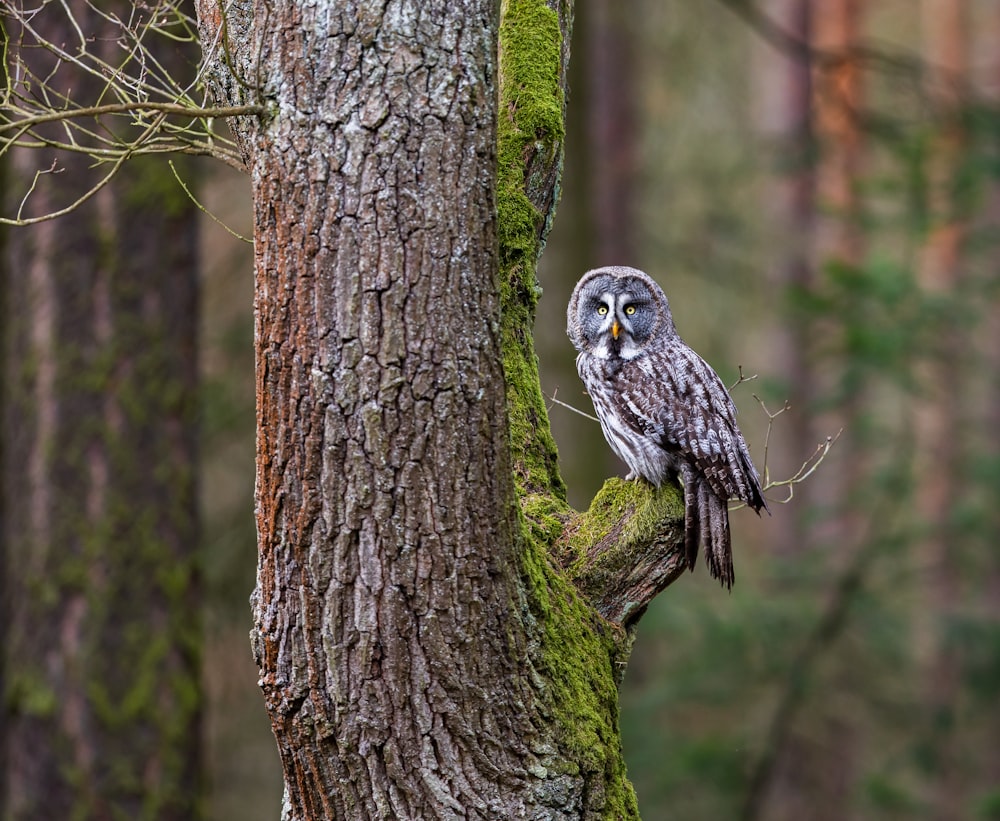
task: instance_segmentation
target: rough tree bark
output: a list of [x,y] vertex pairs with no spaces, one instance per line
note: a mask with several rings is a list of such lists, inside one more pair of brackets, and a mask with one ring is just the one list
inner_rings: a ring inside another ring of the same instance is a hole
[[558,194],[571,4],[533,0],[468,0],[460,3],[274,2],[220,4],[200,0],[203,43],[225,42],[207,61],[220,100],[264,100],[269,116],[233,123],[252,179],[255,212],[258,423],[257,513],[259,556],[253,647],[284,770],[287,818],[636,818],[636,800],[625,775],[618,728],[617,688],[630,645],[630,630],[650,598],[683,570],[676,539],[683,516],[676,487],[654,494],[641,484],[610,481],[585,515],[570,510],[559,478],[530,337],[538,291],[534,267]]
[[[176,185],[164,162],[141,159],[78,210],[57,220],[5,231],[5,253],[0,265],[3,392],[0,456],[3,565],[3,701],[0,814],[5,819],[189,819],[197,817],[200,800],[200,622],[197,609],[195,455],[196,432],[197,210]],[[10,213],[39,170],[55,160],[62,172],[41,174],[25,204],[25,217],[41,216],[76,200],[95,181],[91,158],[56,151],[11,151],[4,213]],[[76,42],[69,11],[92,36],[91,46],[113,65],[118,59],[114,26],[105,26],[83,2],[49,5],[33,15],[32,24],[50,43]],[[55,68],[55,57],[26,38],[20,58],[48,80],[51,94],[72,93],[80,103],[97,98],[105,88],[69,64]],[[192,53],[156,47],[157,59],[179,78],[192,67]],[[104,12],[128,14],[131,4],[103,4]],[[7,21],[11,49],[20,44],[19,32]]]

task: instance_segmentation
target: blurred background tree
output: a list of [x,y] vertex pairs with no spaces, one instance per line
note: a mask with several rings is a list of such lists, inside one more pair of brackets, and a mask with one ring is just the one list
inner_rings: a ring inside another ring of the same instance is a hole
[[[642,623],[623,694],[622,719],[630,770],[644,818],[1000,819],[1000,444],[1000,320],[997,267],[1000,208],[1000,7],[971,0],[727,0],[715,3],[579,0],[563,198],[541,267],[542,298],[536,337],[546,392],[589,412],[563,331],[568,294],[584,269],[612,262],[637,265],[661,281],[682,334],[732,385],[740,367],[760,379],[734,391],[758,464],[768,421],[751,392],[773,409],[792,403],[772,433],[767,466],[778,479],[792,473],[819,441],[843,428],[843,437],[822,470],[768,520],[733,515],[738,584],[728,597],[698,572],[659,597]],[[246,639],[255,558],[252,507],[251,249],[205,217],[201,235],[202,500],[207,604],[205,665],[211,818],[272,819],[279,812],[281,776]],[[595,424],[554,404],[551,413],[572,504],[583,506],[616,465]],[[207,209],[244,234],[249,230],[247,181],[229,170],[204,166],[199,179]]]
[[[45,153],[22,147],[8,152],[2,211],[33,221],[93,194],[62,218],[5,230],[0,268],[0,327],[2,334],[0,409],[0,547],[2,551],[0,777],[0,815],[6,819],[92,818],[191,819],[203,806],[201,646],[202,634],[197,483],[198,397],[198,212],[165,163],[150,157],[133,158],[126,173],[102,186],[103,171],[84,153],[50,147]],[[94,64],[117,65],[122,52],[116,15],[128,18],[133,4],[115,1],[98,9],[79,4],[32,16],[33,32],[6,18],[3,35],[22,45],[20,71],[5,75],[21,91],[58,101],[70,95],[81,105],[98,105],[107,96],[107,82],[77,62],[65,61],[36,41],[35,35],[75,51],[87,30]],[[158,69],[186,84],[197,72],[196,44],[167,27],[167,35],[147,45]],[[65,142],[67,132],[56,122],[39,126],[36,137]],[[123,138],[111,122],[93,125],[110,143]],[[191,163],[180,157],[176,167],[190,177]],[[133,62],[122,69],[125,77],[142,68]]]

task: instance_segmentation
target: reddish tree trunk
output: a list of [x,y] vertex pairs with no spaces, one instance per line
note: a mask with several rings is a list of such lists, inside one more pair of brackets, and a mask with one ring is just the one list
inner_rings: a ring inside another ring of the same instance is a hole
[[[759,101],[757,127],[774,159],[769,192],[763,199],[772,206],[768,221],[776,239],[776,264],[770,268],[771,284],[777,292],[788,295],[802,294],[815,286],[811,241],[815,228],[816,206],[812,104],[812,64],[806,52],[790,52],[762,43],[754,91]],[[811,339],[809,323],[794,304],[786,312],[786,321],[774,331],[772,352],[773,372],[781,377],[789,407],[786,451],[796,455],[809,453],[816,445],[816,432],[809,423],[810,407],[816,396],[816,384],[809,358]],[[770,0],[764,13],[800,43],[808,43],[811,29],[811,3],[807,0]],[[781,510],[769,524],[776,553],[791,555],[803,549],[808,542],[800,510]],[[782,462],[780,450],[769,469],[777,476],[791,476],[799,466],[792,459]]]
[[[928,622],[923,625],[921,650],[927,667],[927,693],[930,710],[930,743],[936,754],[935,777],[929,785],[934,819],[950,821],[966,816],[963,769],[952,733],[960,675],[957,652],[947,636],[947,625],[958,604],[959,567],[954,551],[953,512],[960,495],[958,485],[962,422],[959,401],[962,375],[956,330],[948,326],[940,335],[920,370],[922,394],[916,406],[915,439],[916,510],[920,511],[924,535],[920,550],[927,577]],[[925,58],[931,68],[932,98],[939,116],[939,133],[931,149],[928,172],[931,187],[930,210],[932,223],[918,267],[918,283],[930,298],[954,291],[961,282],[962,245],[966,229],[955,193],[955,177],[962,159],[963,137],[960,114],[969,43],[967,6],[964,0],[923,0]]]

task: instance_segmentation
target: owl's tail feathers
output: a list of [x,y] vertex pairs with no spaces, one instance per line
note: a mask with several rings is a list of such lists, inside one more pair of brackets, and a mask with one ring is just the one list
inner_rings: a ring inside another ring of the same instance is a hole
[[710,574],[729,590],[735,582],[727,501],[716,496],[707,480],[692,476],[685,486],[685,546],[686,560],[689,570],[693,570],[696,562],[699,543],[703,545]]
[[770,516],[770,511],[762,491],[760,478],[748,454],[743,453],[743,464],[745,479],[736,495],[758,514],[764,509]]

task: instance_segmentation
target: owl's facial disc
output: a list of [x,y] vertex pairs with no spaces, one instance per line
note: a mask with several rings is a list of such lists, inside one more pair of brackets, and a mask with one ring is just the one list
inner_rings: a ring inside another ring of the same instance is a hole
[[618,319],[616,296],[613,292],[604,292],[592,302],[589,310],[593,311],[598,323],[593,326],[594,330],[593,338],[595,343],[593,354],[599,358],[606,359],[612,356],[612,349],[617,341],[622,329]]
[[642,353],[642,344],[648,335],[647,323],[648,319],[646,311],[649,303],[644,294],[629,291],[605,294],[603,298],[608,300],[612,320],[609,327],[605,326],[611,332],[611,336],[602,347],[607,351],[607,355],[613,355],[626,360],[634,359]]
[[598,358],[605,359],[613,357],[627,359],[631,359],[638,355],[640,351],[635,338],[635,329],[632,322],[637,312],[637,304],[642,301],[630,293],[621,293],[617,288],[603,293],[592,301],[587,309],[597,321],[593,328],[593,343],[592,354]]

